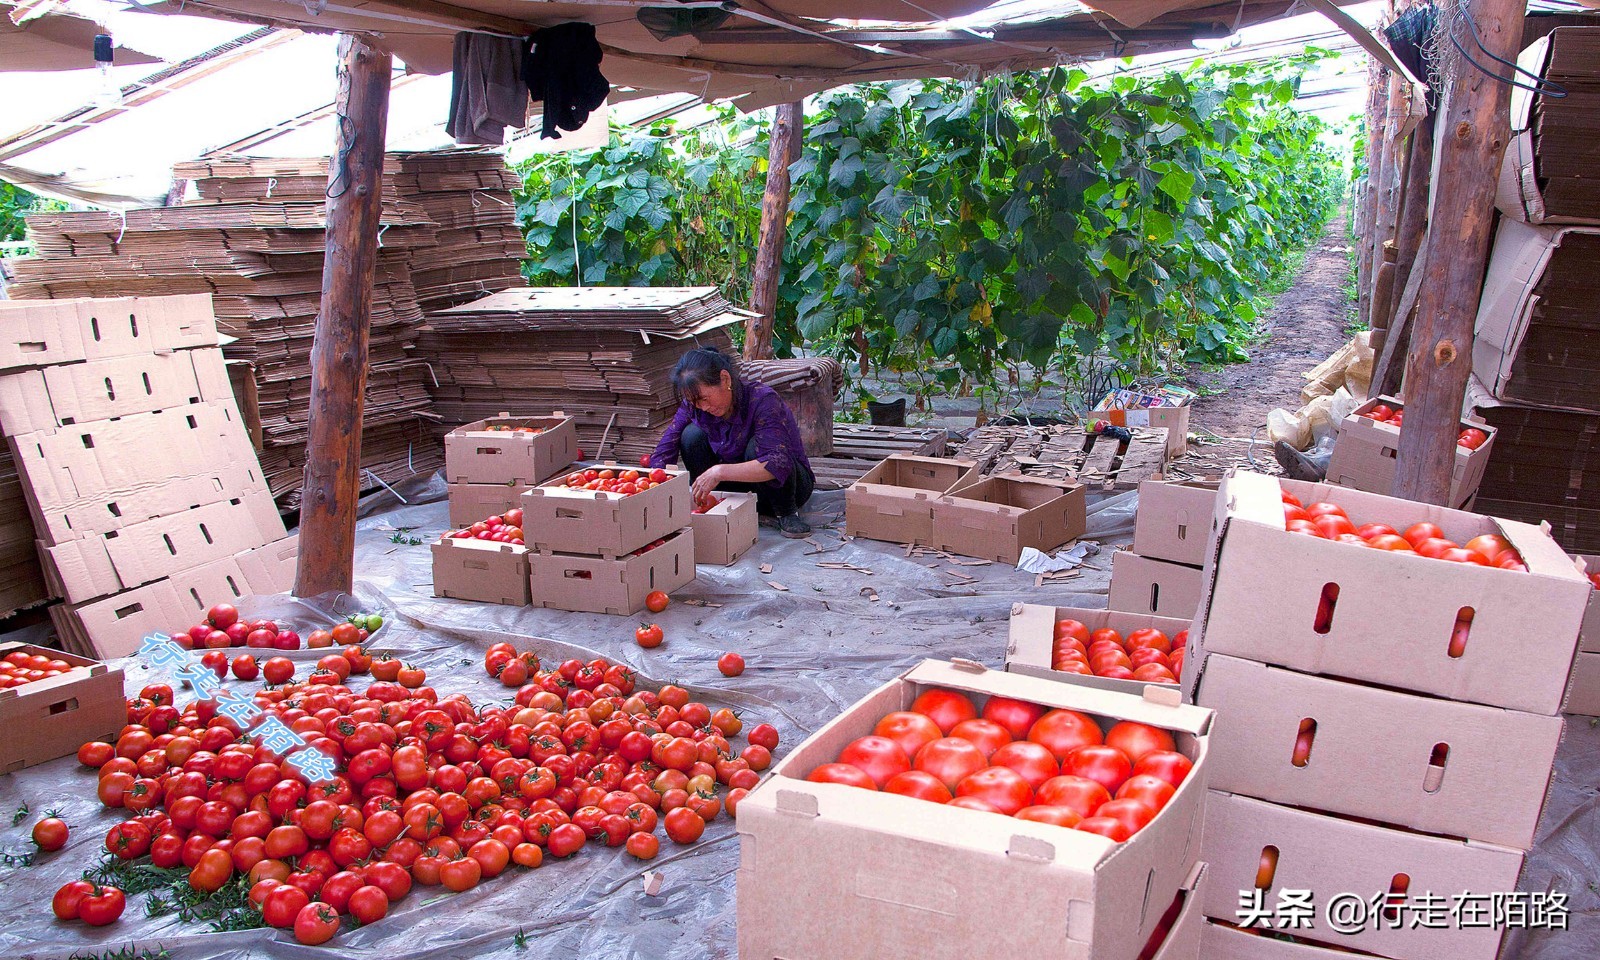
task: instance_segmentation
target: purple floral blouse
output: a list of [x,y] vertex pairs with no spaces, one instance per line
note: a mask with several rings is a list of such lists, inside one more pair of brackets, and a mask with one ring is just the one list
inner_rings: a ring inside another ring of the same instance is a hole
[[744,463],[752,436],[755,440],[755,458],[773,475],[775,483],[784,484],[797,465],[810,467],[793,413],[773,389],[763,383],[743,382],[742,392],[728,418],[717,418],[700,411],[686,401],[681,401],[672,423],[663,434],[649,462],[652,467],[663,467],[679,460],[680,436],[691,421],[706,433],[714,453],[724,463]]

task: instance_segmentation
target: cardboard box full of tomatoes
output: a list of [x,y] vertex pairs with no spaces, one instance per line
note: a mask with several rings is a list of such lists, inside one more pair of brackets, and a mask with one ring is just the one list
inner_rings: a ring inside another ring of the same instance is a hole
[[548,417],[514,417],[503,413],[499,416],[466,424],[451,431],[445,437],[446,480],[451,483],[532,485],[543,482],[580,457],[574,420],[558,414]]
[[[1404,404],[1395,398],[1383,396],[1368,401],[1343,419],[1326,474],[1328,482],[1353,489],[1387,494],[1393,489],[1400,433],[1403,422]],[[1496,430],[1483,422],[1462,419],[1452,466],[1451,505],[1462,506],[1469,503],[1477,491],[1487,465]]]
[[753,493],[733,492],[713,493],[711,503],[697,504],[692,512],[691,521],[694,530],[695,560],[697,564],[730,565],[736,562],[756,544],[759,536],[759,526],[756,498]]
[[614,463],[571,464],[554,479],[528,490],[522,498],[524,536],[529,547],[545,553],[565,553],[620,558],[690,525],[692,495],[687,471],[676,468],[631,467]]
[[1238,472],[1225,479],[1218,502],[1218,536],[1182,682],[1192,695],[1208,654],[1220,654],[1445,698],[1552,716],[1560,709],[1592,586],[1560,547],[1539,527],[1339,487]]
[[124,671],[85,657],[24,643],[0,642],[0,728],[7,732],[0,740],[0,773],[8,773],[74,753],[85,739],[112,736],[126,721],[123,697]]
[[462,529],[450,531],[432,544],[434,596],[512,605],[526,605],[530,602],[528,552],[520,525],[523,517],[521,508],[513,508],[503,515],[487,516]]
[[503,516],[514,508],[520,510],[522,494],[533,487],[533,483],[448,483],[449,523],[456,528],[465,527],[493,515]]
[[647,597],[655,590],[670,593],[695,579],[695,528],[686,527],[621,557],[609,557],[586,554],[550,552],[528,553],[530,603],[535,606],[572,611],[628,616],[645,609]]
[[1197,863],[1212,712],[1165,698],[1144,698],[983,668],[975,663],[926,661],[867,695],[794,749],[740,807],[741,861],[738,880],[738,948],[742,959],[828,955],[843,960],[881,956],[882,939],[890,936],[900,952],[934,958],[1011,955],[1041,949],[1066,960],[1135,960],[1145,953]]
[[1140,696],[1148,683],[1176,688],[1186,650],[1189,621],[1123,612],[1019,603],[1012,606],[1006,658],[1006,670]]

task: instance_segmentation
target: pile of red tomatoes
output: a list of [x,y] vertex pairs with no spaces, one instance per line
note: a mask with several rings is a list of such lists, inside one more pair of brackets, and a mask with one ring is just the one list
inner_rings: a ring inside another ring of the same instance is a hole
[[1441,528],[1430,522],[1419,522],[1408,527],[1402,532],[1384,523],[1368,523],[1357,527],[1341,506],[1330,502],[1317,502],[1305,506],[1292,492],[1284,491],[1282,496],[1286,530],[1290,532],[1387,551],[1408,552],[1430,558],[1526,572],[1527,568],[1520,555],[1505,537],[1495,534],[1486,534],[1474,537],[1461,546],[1446,538]]
[[980,712],[970,697],[956,691],[934,688],[920,694],[908,710],[893,712],[880,719],[872,734],[848,743],[834,762],[818,765],[806,778],[811,781],[837,783],[1095,833],[1120,843],[1150,823],[1171,799],[1194,765],[1165,730],[1130,721],[1114,722],[1107,729],[1087,714],[996,696],[989,697]]
[[494,515],[475,523],[464,529],[447,532],[444,538],[465,539],[475,539],[524,545],[524,533],[522,529],[523,510],[519,508],[509,509],[504,515]]
[[1169,638],[1162,630],[1146,628],[1130,631],[1125,638],[1117,630],[1107,627],[1092,631],[1079,620],[1063,619],[1055,622],[1052,657],[1052,669],[1062,672],[1144,682],[1177,683],[1182,670],[1188,634],[1186,629]]
[[11,688],[61,675],[73,669],[73,665],[67,661],[41,654],[31,654],[22,650],[15,650],[0,658],[0,690]]
[[570,488],[594,491],[622,496],[629,496],[661,485],[672,478],[666,470],[658,468],[651,470],[619,469],[596,469],[590,468],[571,473],[556,485]]

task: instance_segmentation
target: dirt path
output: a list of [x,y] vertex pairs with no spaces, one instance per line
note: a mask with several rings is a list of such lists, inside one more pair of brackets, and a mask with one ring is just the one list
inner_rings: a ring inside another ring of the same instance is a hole
[[1266,422],[1267,412],[1276,407],[1298,410],[1305,373],[1349,340],[1345,330],[1354,317],[1355,306],[1344,293],[1348,267],[1345,215],[1330,222],[1314,248],[1308,253],[1302,271],[1289,289],[1279,296],[1262,323],[1268,337],[1250,350],[1250,362],[1209,370],[1193,367],[1188,378],[1192,387],[1223,392],[1202,398],[1195,404],[1190,429],[1204,429],[1226,437],[1248,437]]

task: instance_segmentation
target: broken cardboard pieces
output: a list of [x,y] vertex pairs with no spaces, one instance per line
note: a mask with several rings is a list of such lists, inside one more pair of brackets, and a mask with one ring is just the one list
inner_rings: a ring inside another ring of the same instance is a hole
[[0,371],[156,354],[196,347],[218,347],[219,339],[209,293],[179,296],[0,301]]
[[[1342,420],[1326,473],[1326,482],[1348,488],[1387,495],[1393,490],[1401,427],[1366,416],[1381,404],[1397,412],[1403,411],[1405,405],[1396,398],[1382,396],[1367,401]],[[1480,447],[1471,449],[1458,445],[1454,448],[1450,503],[1461,509],[1473,499],[1483,478],[1497,431],[1487,424],[1477,420],[1461,419],[1460,429],[1479,429],[1489,436]]]
[[[1218,530],[1214,559],[1207,567],[1201,614],[1196,616],[1183,683],[1189,693],[1205,656],[1219,654],[1451,699],[1551,716],[1559,712],[1592,587],[1551,537],[1538,527],[1343,488],[1239,472],[1225,479],[1218,501]],[[1336,501],[1357,524],[1383,523],[1402,531],[1423,520],[1437,524],[1451,541],[1462,543],[1482,534],[1503,535],[1524,559],[1525,572],[1431,559],[1407,552],[1382,551],[1291,533],[1284,528],[1282,493],[1291,492],[1303,502]]]
[[0,774],[5,774],[75,753],[83,743],[93,740],[111,740],[127,721],[122,670],[77,654],[16,642],[0,642],[0,658],[18,652],[67,662],[72,668],[59,675],[0,690],[0,728],[7,732],[0,740]]
[[1141,697],[1147,686],[1177,690],[1177,685],[1077,674],[1053,669],[1054,657],[1055,624],[1062,620],[1077,620],[1092,632],[1107,628],[1115,630],[1124,638],[1137,629],[1158,629],[1171,640],[1189,628],[1189,621],[1135,613],[1018,603],[1013,605],[1010,618],[1005,665],[1007,671]]
[[[1496,960],[1504,930],[1490,925],[1490,898],[1516,890],[1524,858],[1523,851],[1478,841],[1438,837],[1318,814],[1213,789],[1204,804],[1205,915],[1238,923],[1243,899],[1260,889],[1266,909],[1273,909],[1287,891],[1308,891],[1314,899],[1294,935],[1342,948],[1337,952],[1279,943],[1208,925],[1203,940],[1227,945],[1220,953],[1208,949],[1201,955],[1236,960],[1297,960],[1348,955],[1352,949],[1399,960]],[[1426,898],[1444,902],[1438,924],[1417,924],[1411,915]],[[1405,906],[1395,908],[1401,922],[1390,922],[1381,913],[1386,893],[1405,899]],[[1457,912],[1461,898],[1477,898],[1478,926],[1458,920],[1474,911]],[[1327,919],[1336,898],[1347,921],[1335,929]]]
[[1086,530],[1086,491],[1081,483],[1017,476],[994,476],[961,483],[932,502],[930,513],[931,530],[927,541],[942,551],[1016,565],[1025,547],[1047,552],[1081,536]]
[[1194,619],[1201,602],[1205,580],[1204,571],[1200,568],[1148,558],[1129,551],[1119,551],[1112,555],[1112,577],[1108,594],[1108,606],[1113,610],[1188,621]]
[[59,427],[208,402],[234,402],[233,392],[221,349],[211,348],[122,357],[31,369],[0,375],[0,426],[8,435],[19,436]]
[[695,532],[692,526],[668,535],[661,544],[645,547],[631,554],[613,558],[594,555],[539,551],[528,554],[530,602],[534,606],[571,611],[630,616],[644,609],[648,593],[658,590],[669,593],[695,580]]
[[[1196,868],[1212,712],[1171,702],[1164,703],[960,663],[927,661],[896,677],[846,710],[792,750],[739,806],[738,951],[742,958],[812,957],[876,958],[882,945],[839,935],[842,929],[893,930],[897,945],[921,957],[956,959],[1030,951],[1045,943],[1062,960],[1135,960]],[[1126,718],[1172,731],[1179,750],[1194,761],[1194,769],[1154,820],[1127,841],[1117,844],[1094,834],[833,783],[813,783],[804,777],[894,711],[907,709],[928,688],[954,689],[976,700],[998,695],[1096,716],[1107,726]],[[1010,917],[1006,924],[973,923],[973,917]]]
[[[1427,833],[1461,837],[1522,849],[1530,849],[1549,787],[1557,745],[1565,725],[1561,718],[1452,701],[1306,674],[1212,652],[1201,666],[1195,702],[1226,718],[1228,734],[1212,744],[1210,784],[1215,789],[1342,816],[1363,818]],[[1375,720],[1387,731],[1381,739],[1371,736]]]
[[528,549],[518,544],[463,538],[445,537],[431,544],[434,596],[511,605],[528,605],[530,601]]
[[755,545],[759,537],[759,524],[756,495],[750,492],[719,492],[713,495],[720,500],[706,511],[691,514],[691,525],[694,531],[695,563],[727,566],[736,562]]
[[1212,534],[1219,480],[1202,480],[1179,482],[1145,479],[1139,486],[1132,552],[1143,557],[1201,568],[1205,563]]
[[498,417],[475,421],[452,430],[445,437],[446,481],[452,484],[519,484],[527,487],[545,482],[581,457],[574,420],[558,413],[549,417],[514,417],[504,413]]
[[[692,491],[686,470],[668,467],[669,480],[645,490],[627,496],[564,486],[560,479],[530,489],[522,497],[524,543],[540,552],[594,555],[619,559],[690,525]],[[636,469],[613,463],[572,464],[560,474],[589,469],[623,471]]]
[[938,497],[970,481],[977,469],[973,461],[895,454],[881,461],[846,490],[845,532],[849,536],[898,543],[930,543],[933,535],[932,504]]

